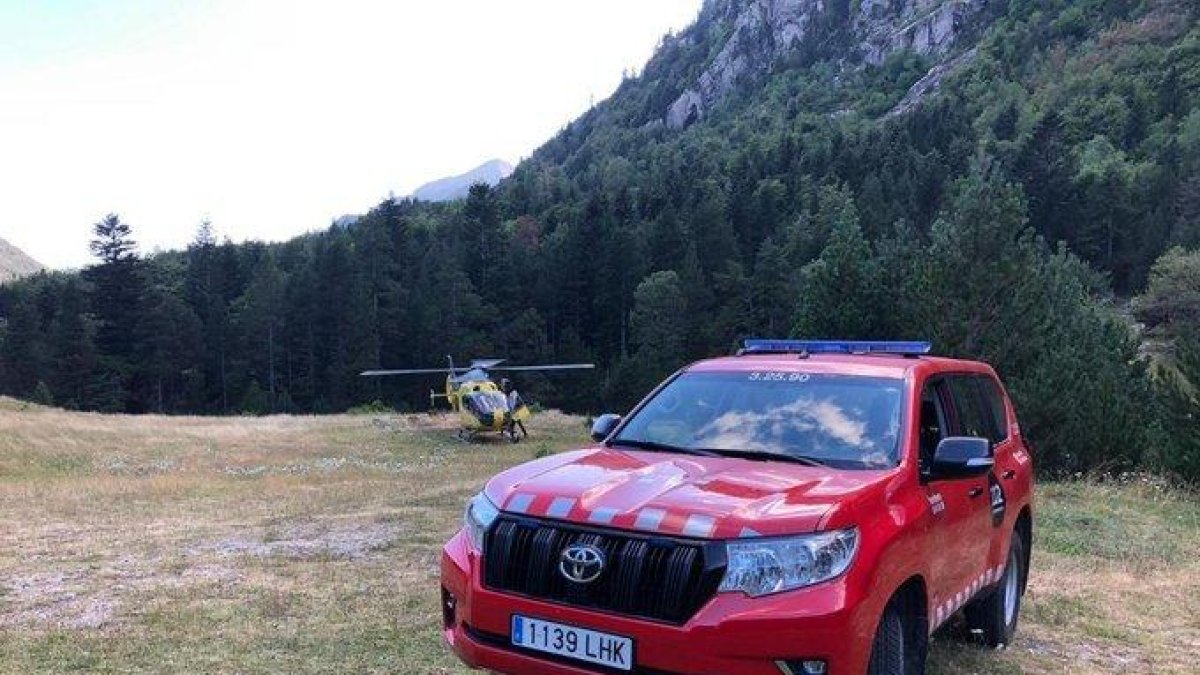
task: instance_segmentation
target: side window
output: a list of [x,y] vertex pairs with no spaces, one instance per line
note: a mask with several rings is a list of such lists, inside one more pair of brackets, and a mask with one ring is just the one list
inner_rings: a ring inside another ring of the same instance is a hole
[[947,435],[948,423],[946,416],[941,394],[944,387],[935,381],[926,385],[922,393],[919,427],[920,443],[919,449],[920,455],[920,464],[923,471],[930,466],[938,443]]
[[1000,443],[1008,438],[1008,423],[1006,409],[1001,391],[997,383],[991,377],[983,376],[976,376],[975,381],[986,412],[990,417],[995,434],[990,437],[993,443]]
[[946,378],[948,383],[958,424],[955,430],[956,435],[986,438],[995,441],[998,433],[994,426],[994,419],[982,400],[976,376],[956,375]]

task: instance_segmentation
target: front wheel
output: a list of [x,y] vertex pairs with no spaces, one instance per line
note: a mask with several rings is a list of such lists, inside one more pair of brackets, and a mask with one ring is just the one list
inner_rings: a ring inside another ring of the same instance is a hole
[[874,639],[868,671],[868,675],[905,675],[905,634],[902,614],[894,601],[885,609]]
[[1019,533],[1013,533],[1007,563],[999,585],[985,597],[968,606],[966,610],[967,623],[971,628],[982,632],[985,643],[992,648],[1010,644],[1015,633],[1018,621],[1022,598],[1024,571],[1024,542]]

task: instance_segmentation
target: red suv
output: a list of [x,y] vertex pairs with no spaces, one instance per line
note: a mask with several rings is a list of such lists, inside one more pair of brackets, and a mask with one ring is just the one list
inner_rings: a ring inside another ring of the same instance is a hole
[[929,635],[960,611],[990,646],[1008,643],[1015,629],[1029,566],[1032,526],[1032,461],[1008,398],[993,369],[983,363],[928,356],[929,343],[748,340],[738,355],[695,363],[666,380],[626,418],[604,415],[592,427],[596,446],[543,458],[500,473],[468,504],[464,527],[445,547],[442,559],[443,636],[466,664],[506,673],[584,673],[817,675],[832,673],[911,674],[924,672]]

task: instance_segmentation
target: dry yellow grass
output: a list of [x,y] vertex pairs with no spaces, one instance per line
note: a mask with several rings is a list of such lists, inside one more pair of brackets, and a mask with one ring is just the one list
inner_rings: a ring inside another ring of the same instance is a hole
[[[502,442],[468,445],[452,438],[453,420],[439,415],[222,418],[125,417],[70,413],[0,399],[0,672],[366,672],[447,673],[463,671],[439,643],[436,566],[441,542],[458,527],[462,504],[490,475],[507,466],[584,441],[583,420],[551,413],[535,418],[531,442],[513,446]],[[1004,654],[984,651],[951,634],[937,636],[931,669],[936,673],[1189,672],[1200,649],[1199,510],[1193,501],[1151,485],[1106,486],[1067,484],[1044,486],[1035,568],[1020,640]]]

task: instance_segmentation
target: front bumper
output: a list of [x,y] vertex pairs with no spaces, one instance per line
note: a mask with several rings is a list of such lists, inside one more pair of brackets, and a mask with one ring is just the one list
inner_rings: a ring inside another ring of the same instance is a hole
[[452,599],[453,609],[445,612],[444,639],[467,665],[506,673],[540,675],[610,672],[515,650],[507,643],[512,614],[520,614],[634,638],[636,660],[635,673],[646,675],[709,674],[718,675],[781,675],[776,660],[824,660],[833,675],[865,673],[879,611],[848,577],[805,589],[754,599],[731,593],[718,594],[684,625],[673,625],[588,610],[491,591],[481,586],[480,558],[471,548],[462,531],[444,547],[441,568],[443,589]]

